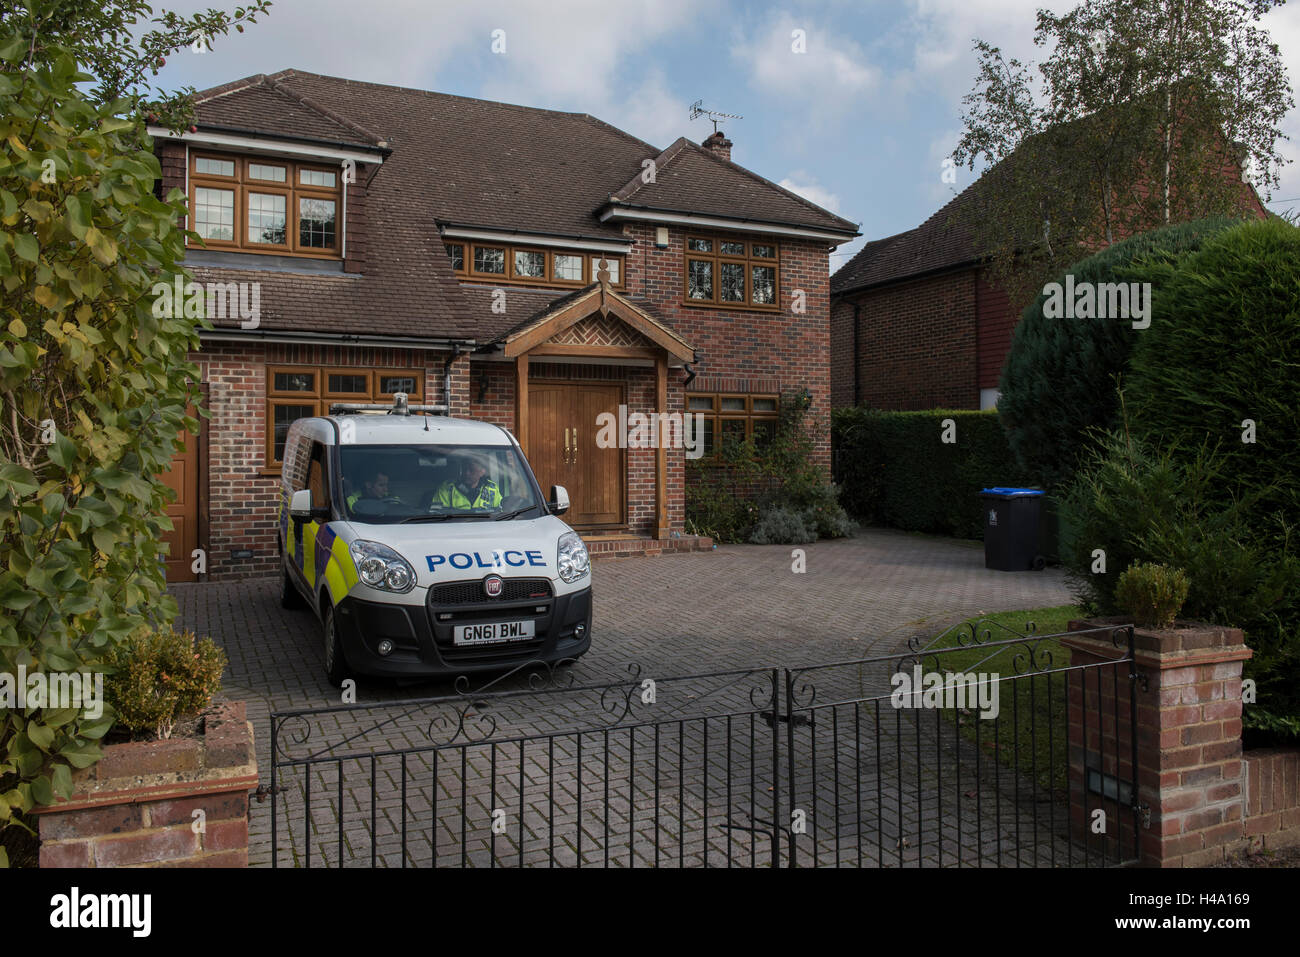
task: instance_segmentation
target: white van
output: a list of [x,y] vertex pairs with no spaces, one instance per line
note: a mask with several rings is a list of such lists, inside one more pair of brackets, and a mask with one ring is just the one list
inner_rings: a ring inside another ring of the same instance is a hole
[[589,556],[580,536],[557,517],[569,509],[566,489],[555,485],[545,498],[516,439],[495,424],[425,414],[399,393],[393,407],[334,407],[328,416],[299,419],[289,427],[284,448],[279,523],[282,604],[291,608],[305,601],[320,618],[324,635],[323,662],[328,679],[337,686],[350,674],[395,677],[445,676],[504,669],[532,661],[552,662],[581,655],[590,647],[592,610]]

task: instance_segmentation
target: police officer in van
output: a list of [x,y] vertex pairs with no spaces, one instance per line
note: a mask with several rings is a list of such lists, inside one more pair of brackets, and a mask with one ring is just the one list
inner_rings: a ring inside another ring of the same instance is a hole
[[477,457],[468,456],[461,460],[460,477],[458,482],[446,481],[438,490],[433,501],[434,505],[462,509],[476,509],[499,508],[502,500],[501,492],[495,483],[486,477],[488,471]]
[[353,492],[346,499],[349,510],[353,510],[358,501],[365,500],[375,500],[393,504],[403,504],[398,496],[389,494],[389,478],[387,474],[377,469],[371,472],[370,477],[363,482],[363,490]]

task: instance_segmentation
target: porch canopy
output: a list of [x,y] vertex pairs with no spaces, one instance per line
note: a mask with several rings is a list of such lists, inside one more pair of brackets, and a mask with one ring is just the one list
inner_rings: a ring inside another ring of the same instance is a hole
[[[633,360],[654,362],[656,412],[668,412],[668,364],[694,362],[694,348],[640,304],[610,288],[607,272],[601,271],[600,280],[555,301],[506,334],[500,341],[506,357],[515,361],[516,437],[529,455],[529,359],[559,360],[579,358],[586,362],[603,358],[615,364]],[[667,451],[662,441],[656,451],[655,509],[657,538],[668,538],[670,530],[667,496]]]

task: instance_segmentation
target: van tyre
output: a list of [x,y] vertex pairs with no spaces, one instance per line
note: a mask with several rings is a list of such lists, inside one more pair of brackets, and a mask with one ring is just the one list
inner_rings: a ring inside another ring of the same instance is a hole
[[282,557],[282,568],[280,588],[280,603],[283,608],[290,609],[297,609],[303,607],[304,601],[297,589],[290,575],[287,561]]
[[350,674],[335,623],[334,609],[327,602],[323,611],[322,621],[324,637],[324,657],[323,661],[327,679],[334,687],[339,687]]

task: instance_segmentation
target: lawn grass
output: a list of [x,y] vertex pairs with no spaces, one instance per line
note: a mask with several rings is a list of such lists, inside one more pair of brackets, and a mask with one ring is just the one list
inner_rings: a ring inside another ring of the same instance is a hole
[[[1053,635],[1067,632],[1069,620],[1084,617],[1079,607],[1071,605],[982,615],[947,630],[926,645],[920,661],[924,670],[995,674],[1007,679],[1020,673],[1026,676],[1000,682],[997,719],[981,719],[973,709],[942,709],[945,719],[956,723],[961,734],[979,747],[981,753],[1033,779],[1035,787],[1063,793],[1067,784],[1067,751],[1065,709],[1065,674],[1038,674],[1069,666],[1070,652],[1055,639],[1049,638],[991,648],[987,646],[1029,635]],[[929,654],[941,648],[958,649],[935,656]]]

